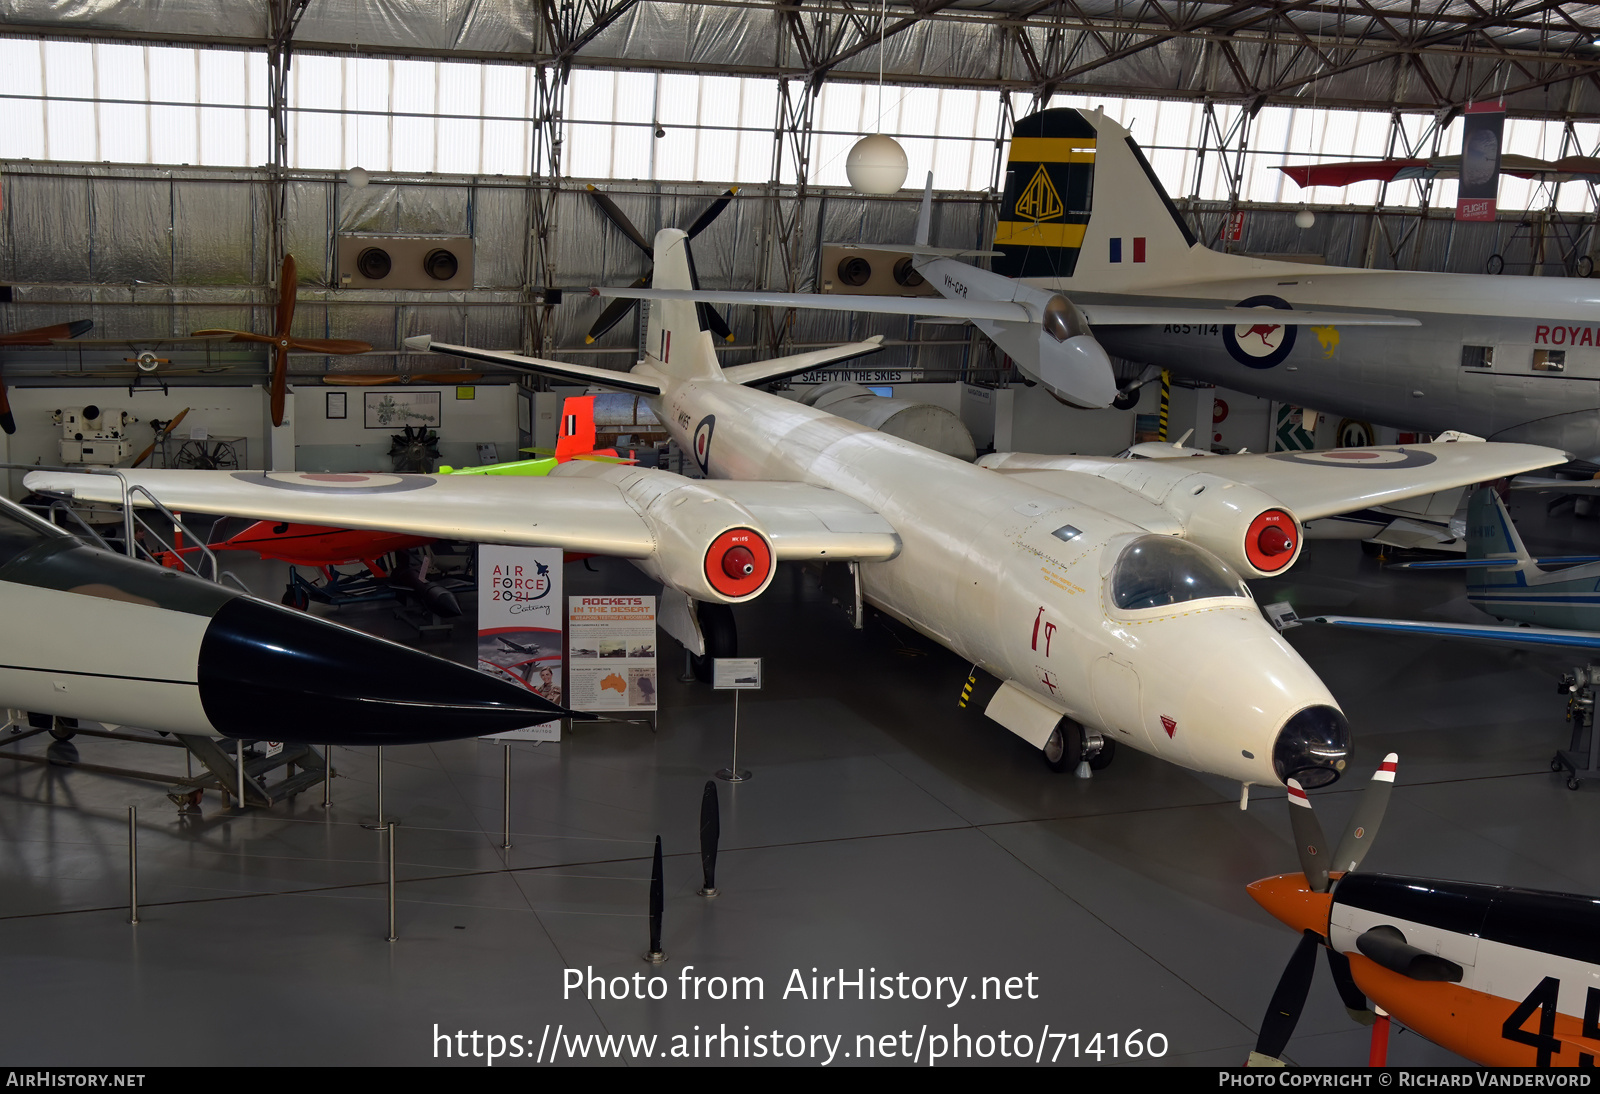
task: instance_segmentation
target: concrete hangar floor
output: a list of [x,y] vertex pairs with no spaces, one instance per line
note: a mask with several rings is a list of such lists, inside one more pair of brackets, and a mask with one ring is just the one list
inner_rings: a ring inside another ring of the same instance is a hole
[[[584,727],[557,746],[514,746],[513,850],[501,852],[501,747],[473,741],[385,750],[384,811],[398,823],[398,942],[387,943],[382,836],[360,826],[376,817],[373,756],[338,748],[331,810],[316,793],[236,817],[209,794],[201,819],[181,820],[158,785],[36,765],[0,765],[0,966],[14,1004],[0,1030],[0,1054],[12,1065],[385,1064],[483,1062],[493,1033],[526,1064],[560,1032],[564,1055],[590,1034],[654,1035],[657,1062],[782,1051],[787,1062],[858,1062],[870,1033],[875,1061],[944,1044],[1002,1063],[1001,1047],[1079,1065],[1125,1061],[1126,1040],[1167,1049],[1159,1064],[1242,1064],[1295,938],[1247,898],[1246,882],[1296,868],[1282,795],[1258,788],[1240,813],[1237,788],[1127,751],[1089,781],[1051,773],[1033,749],[980,716],[985,690],[966,711],[956,705],[968,667],[939,647],[876,618],[857,634],[811,576],[794,570],[738,615],[743,654],[765,657],[764,690],[741,697],[740,760],[755,776],[741,787],[723,785],[717,898],[699,898],[698,809],[706,777],[728,763],[733,695],[676,682],[677,646],[662,642],[661,725]],[[1565,740],[1560,657],[1301,629],[1289,636],[1344,704],[1359,746],[1352,776],[1315,796],[1325,828],[1338,832],[1372,768],[1389,749],[1401,753],[1399,783],[1367,869],[1600,894],[1600,865],[1587,840],[1600,826],[1600,785],[1569,792],[1547,762]],[[1291,577],[1256,584],[1258,598],[1315,610],[1472,620],[1457,577],[1383,573],[1352,544],[1314,543]],[[1322,964],[1288,1058],[1301,1064],[1364,1064],[1367,1032],[1349,1021]],[[1591,550],[1594,527],[1520,499],[1515,509],[1535,550]],[[659,832],[666,851],[664,966],[645,965],[651,842]],[[570,968],[606,978],[661,975],[665,1000],[598,998],[598,990],[564,990]],[[651,591],[631,566],[567,566],[568,592]],[[762,1000],[685,998],[685,977],[760,977]],[[126,923],[126,805],[139,806],[141,923]],[[815,976],[893,978],[880,998],[813,998]],[[150,767],[149,748],[79,737],[84,761]],[[1391,1063],[1460,1063],[1409,1032],[1392,1038]],[[914,977],[967,979],[963,1000],[881,998],[918,989]],[[343,621],[401,638],[387,607],[344,612]],[[450,643],[431,647],[470,657],[471,614]],[[283,578],[264,564],[245,577],[269,596]],[[1000,990],[1021,998],[978,999],[985,976]],[[693,1041],[725,1029],[749,1042]]]

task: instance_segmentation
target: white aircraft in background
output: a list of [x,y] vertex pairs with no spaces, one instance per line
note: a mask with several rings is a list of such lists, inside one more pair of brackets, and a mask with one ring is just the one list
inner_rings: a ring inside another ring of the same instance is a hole
[[[839,295],[700,293],[693,300],[968,318],[1010,355],[1021,371],[1078,406],[1133,406],[1134,391],[1113,392],[1105,352],[1232,389],[1359,420],[1433,433],[1456,429],[1492,439],[1558,446],[1578,458],[1600,460],[1600,286],[1592,279],[1413,272],[1314,265],[1216,252],[1197,241],[1127,130],[1100,112],[1052,108],[1016,122],[989,273],[942,256],[965,253],[928,248],[928,214],[920,219],[912,264],[947,300]],[[647,290],[599,289],[601,295],[662,297]],[[876,251],[895,246],[862,242]]]
[[[672,296],[650,309],[644,359],[625,373],[413,338],[408,345],[642,394],[706,480],[635,466],[569,462],[542,479],[412,475],[323,475],[293,472],[142,471],[125,474],[176,509],[554,547],[627,558],[664,584],[662,626],[695,653],[732,654],[731,617],[704,630],[696,605],[749,601],[769,585],[779,560],[855,561],[863,599],[1003,681],[985,712],[1067,770],[1123,745],[1246,784],[1322,786],[1339,778],[1350,752],[1349,725],[1326,686],[1259,613],[1244,580],[1284,571],[1300,553],[1302,520],[1559,463],[1563,453],[1531,446],[1455,443],[1176,461],[1010,457],[996,469],[967,463],[752,387],[877,349],[877,340],[723,369],[690,301]],[[685,232],[668,228],[655,237],[654,282],[670,292],[692,286]],[[101,477],[39,471],[27,475],[28,488],[94,499],[121,493]]]

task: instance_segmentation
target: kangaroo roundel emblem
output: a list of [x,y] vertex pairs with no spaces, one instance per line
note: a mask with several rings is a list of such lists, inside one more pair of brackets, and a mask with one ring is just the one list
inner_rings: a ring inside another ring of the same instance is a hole
[[715,423],[715,415],[708,415],[697,425],[693,435],[692,442],[694,459],[702,474],[709,476],[709,455]]
[[1260,295],[1240,301],[1236,307],[1259,309],[1262,314],[1261,320],[1225,326],[1222,331],[1223,341],[1229,353],[1236,361],[1251,368],[1262,369],[1274,367],[1287,358],[1292,351],[1296,340],[1297,327],[1273,322],[1270,309],[1291,310],[1291,306],[1279,297],[1268,295]]

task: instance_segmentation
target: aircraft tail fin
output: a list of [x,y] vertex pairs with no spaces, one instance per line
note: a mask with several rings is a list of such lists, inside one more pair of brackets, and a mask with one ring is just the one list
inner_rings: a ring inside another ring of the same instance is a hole
[[1481,571],[1469,571],[1472,586],[1524,585],[1526,575],[1538,572],[1536,564],[1523,542],[1502,500],[1492,487],[1481,486],[1472,494],[1468,507],[1466,559],[1498,559],[1517,563],[1516,569],[1507,568]]
[[597,438],[595,415],[595,395],[571,397],[564,400],[560,427],[554,453],[557,462],[566,462],[577,456],[594,452]]
[[1004,192],[993,245],[1006,256],[993,262],[992,270],[1013,277],[1055,277],[1083,282],[1131,284],[1173,280],[1175,275],[1198,273],[1230,258],[1201,247],[1129,132],[1102,112],[1056,107],[1017,120],[1010,147]]
[[931,210],[933,179],[933,175],[930,170],[927,175],[923,196],[918,216],[914,245],[920,247],[929,246],[931,233]]
[[[645,346],[648,362],[663,372],[679,379],[717,379],[723,376],[715,354],[711,334],[702,328],[697,303],[686,300],[651,301]],[[669,227],[657,233],[654,243],[654,264],[651,284],[653,288],[686,291],[694,288],[687,232]]]

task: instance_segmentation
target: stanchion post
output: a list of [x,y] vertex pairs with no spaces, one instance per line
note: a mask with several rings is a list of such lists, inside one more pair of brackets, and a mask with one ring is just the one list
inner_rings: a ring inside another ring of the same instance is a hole
[[709,898],[717,896],[718,891],[715,885],[715,871],[720,829],[719,799],[714,780],[707,780],[703,791],[700,816],[700,842],[703,873],[703,886],[698,895]]
[[130,924],[139,924],[138,907],[136,820],[136,806],[129,805],[128,810],[129,885]]
[[664,906],[663,860],[661,840],[658,834],[655,840],[649,903],[650,933],[650,947],[644,959],[649,963],[657,965],[665,962],[666,955],[661,948],[662,921]]
[[245,805],[245,773],[242,740],[236,739],[236,792],[237,796],[236,807],[242,809]]
[[333,774],[331,745],[324,745],[324,791],[322,805],[325,809],[331,807],[331,781]]
[[383,800],[383,746],[376,746],[377,816],[375,822],[368,824],[364,823],[362,827],[376,831],[383,831],[385,826]]
[[510,837],[511,829],[511,751],[510,742],[506,741],[504,745],[503,784],[503,836],[502,849],[509,851],[512,846]]
[[386,827],[387,835],[388,901],[388,934],[385,940],[391,943],[397,941],[395,906],[396,892],[395,851],[395,826],[393,822],[389,822]]

